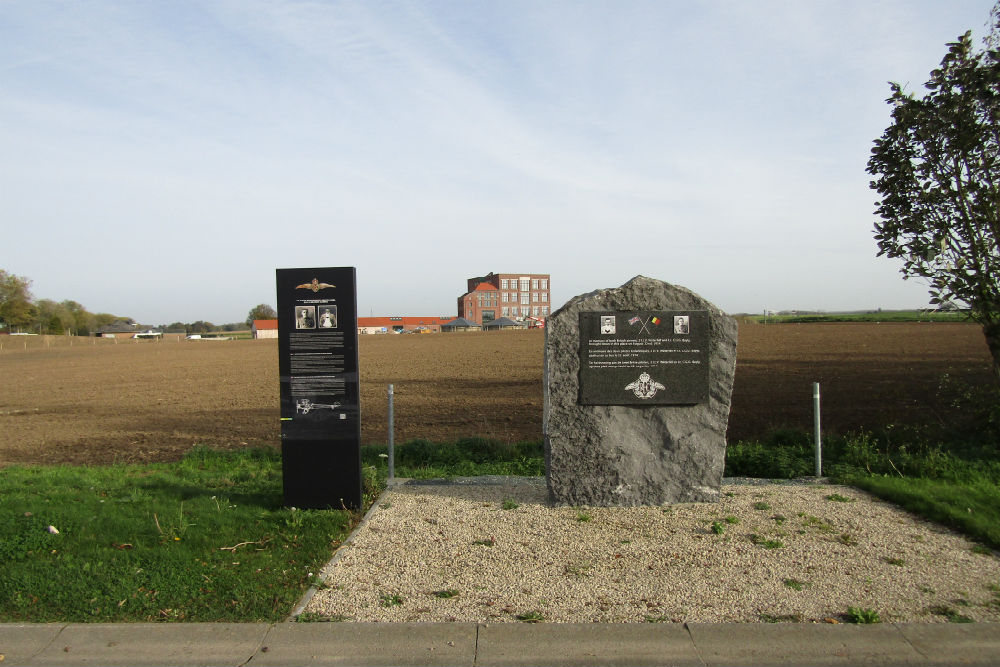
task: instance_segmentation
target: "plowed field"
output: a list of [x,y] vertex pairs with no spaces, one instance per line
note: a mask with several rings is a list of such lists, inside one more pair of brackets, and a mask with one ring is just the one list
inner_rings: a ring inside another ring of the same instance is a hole
[[[279,438],[277,341],[120,341],[56,338],[3,337],[0,352],[0,465],[20,463],[165,461],[176,459],[195,443],[226,447],[277,445]],[[778,426],[812,430],[812,381],[821,382],[824,431],[838,432],[947,415],[936,393],[942,374],[971,383],[991,382],[988,352],[980,328],[971,324],[741,324],[729,439],[756,437]],[[360,347],[362,385],[363,443],[386,441],[386,387],[394,384],[396,442],[419,437],[440,441],[476,435],[511,441],[541,439],[543,332],[537,331],[446,334],[361,336]]]

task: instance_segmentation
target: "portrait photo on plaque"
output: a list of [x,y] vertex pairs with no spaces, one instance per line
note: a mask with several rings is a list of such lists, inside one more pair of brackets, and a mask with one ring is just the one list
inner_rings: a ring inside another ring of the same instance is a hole
[[327,306],[318,306],[319,315],[318,318],[318,328],[337,328],[337,305],[329,305]]
[[296,329],[316,329],[316,321],[315,306],[296,306],[295,309],[295,325]]
[[674,334],[690,334],[690,316],[686,315],[680,315],[678,316],[674,316]]
[[601,315],[601,333],[607,335],[616,334],[616,327],[615,316]]

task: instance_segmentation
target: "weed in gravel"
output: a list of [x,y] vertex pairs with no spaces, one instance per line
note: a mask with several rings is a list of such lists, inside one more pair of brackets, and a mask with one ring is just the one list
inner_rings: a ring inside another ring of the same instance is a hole
[[591,567],[591,564],[587,562],[566,564],[564,568],[564,574],[578,578],[589,576]]
[[786,521],[787,520],[785,516],[781,515],[776,515],[771,518],[778,524],[776,525],[783,525]]
[[720,521],[714,521],[711,526],[711,530],[714,534],[721,535],[725,532],[725,524]]
[[783,581],[785,586],[794,590],[800,591],[811,586],[811,583],[802,581],[792,578],[788,578]]
[[386,607],[399,606],[403,604],[404,598],[397,594],[385,594],[380,597],[380,602],[381,606]]
[[352,617],[344,615],[326,615],[314,612],[304,612],[294,619],[300,623],[329,622],[344,622],[352,619]]
[[735,516],[725,516],[724,520],[727,524],[731,524],[734,525],[740,523],[740,518]]
[[893,557],[884,557],[883,560],[888,564],[898,566],[905,566],[905,561],[903,558]]
[[667,623],[672,622],[668,616],[664,615],[655,616],[651,615],[646,615],[644,618],[645,622],[650,623]]
[[492,547],[495,545],[495,541],[494,537],[490,536],[489,538],[477,540],[473,541],[473,545],[482,546]]
[[591,521],[591,515],[584,511],[578,511],[576,517],[576,521],[583,523]]
[[822,532],[833,532],[833,526],[827,521],[811,515],[807,515],[801,512],[799,516],[803,518],[802,525],[808,528],[814,528]]
[[838,537],[838,541],[843,544],[849,546],[856,546],[858,543],[855,537],[848,533],[843,533]]
[[848,607],[846,618],[848,622],[858,624],[874,624],[882,622],[878,611],[872,609],[855,607]]
[[836,502],[849,503],[855,502],[855,499],[848,497],[842,495],[838,493],[834,493],[824,497],[828,500]]
[[979,543],[972,545],[971,552],[981,555],[992,555],[993,551],[988,547]]
[[761,622],[770,623],[797,623],[802,622],[802,615],[797,613],[789,614],[781,614],[777,615],[762,613],[760,617]]
[[925,585],[919,585],[918,588],[919,591],[926,594],[934,594],[936,593],[935,589],[929,586]]
[[520,504],[509,498],[504,500],[501,506],[502,510],[513,510],[518,508]]
[[976,622],[971,617],[961,614],[952,608],[945,605],[936,605],[928,608],[928,612],[933,615],[945,617],[950,623],[971,623]]
[[753,508],[756,510],[765,511],[771,509],[771,505],[764,501],[758,501],[754,503]]
[[441,590],[433,591],[432,594],[436,597],[440,599],[448,599],[456,597],[459,595],[459,591],[455,589],[445,589]]
[[516,616],[516,620],[527,623],[536,623],[543,622],[545,619],[544,615],[538,610],[530,610]]
[[780,540],[768,539],[756,534],[749,534],[748,539],[754,544],[769,549],[776,549],[784,547],[784,545]]

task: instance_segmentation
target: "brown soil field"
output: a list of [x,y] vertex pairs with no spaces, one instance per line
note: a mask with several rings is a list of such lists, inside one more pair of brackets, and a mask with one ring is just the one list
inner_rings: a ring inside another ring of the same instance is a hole
[[[229,448],[279,444],[277,341],[134,341],[2,336],[0,347],[0,465],[47,463],[95,463],[175,460],[196,443]],[[812,431],[812,382],[821,382],[824,431],[832,434],[928,419],[949,419],[937,389],[943,374],[973,385],[992,382],[989,355],[980,328],[972,324],[920,323],[833,323],[823,324],[740,325],[738,358],[729,433],[730,441],[761,436],[778,427]],[[474,435],[509,441],[541,440],[543,331],[362,336],[359,344],[362,385],[362,443],[386,442],[387,384],[395,385],[395,442],[421,437],[439,441]]]

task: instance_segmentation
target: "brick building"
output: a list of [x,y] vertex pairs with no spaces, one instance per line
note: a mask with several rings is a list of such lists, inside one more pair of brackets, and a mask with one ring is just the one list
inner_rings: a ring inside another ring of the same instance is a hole
[[410,332],[440,332],[442,324],[455,318],[447,316],[443,317],[421,316],[390,316],[388,317],[358,317],[358,334],[364,334]]
[[518,322],[530,317],[545,319],[551,310],[550,289],[550,274],[491,273],[482,277],[469,278],[467,282],[467,292],[458,298],[458,315],[480,325],[505,316]]

